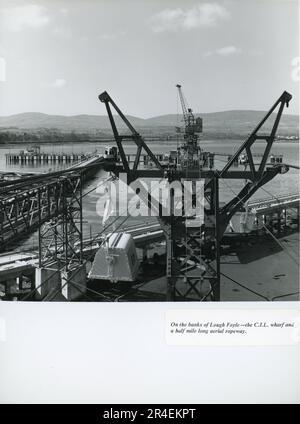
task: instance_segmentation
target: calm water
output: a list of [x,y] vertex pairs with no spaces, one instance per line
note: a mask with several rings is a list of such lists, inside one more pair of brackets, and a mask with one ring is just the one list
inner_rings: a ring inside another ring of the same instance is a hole
[[[277,176],[257,192],[253,198],[257,199],[289,193],[299,192],[299,171],[295,169],[291,169],[287,174]],[[96,214],[96,203],[100,196],[94,191],[84,196],[83,208],[85,237],[97,234],[102,228],[102,218]],[[0,171],[38,171],[42,172],[59,169],[70,165],[52,164],[35,164],[30,166],[17,164],[13,165],[7,165],[5,161],[5,153],[17,152],[31,145],[23,145],[19,147],[15,145],[13,146],[0,147]],[[71,145],[57,145],[49,144],[41,145],[41,153],[68,153],[72,152],[77,153],[84,153],[96,151],[101,154],[107,145],[102,143],[75,143]],[[298,143],[285,143],[275,143],[271,153],[283,155],[283,162],[289,164],[299,166],[299,147]],[[207,141],[201,143],[201,147],[207,151],[229,154],[234,153],[242,142],[236,141],[227,141],[221,142]],[[225,180],[220,182],[220,201],[228,201],[243,187],[243,181]],[[163,153],[176,149],[176,144],[165,142],[161,144],[153,142],[148,144],[154,153]],[[88,182],[84,189],[85,193],[89,191],[103,180],[105,176],[103,172],[99,172],[94,179]],[[30,248],[37,245],[37,235],[33,234],[23,243],[22,248]],[[215,165],[220,171],[226,162],[226,157],[220,157],[220,160],[216,160]],[[264,149],[264,144],[257,144],[253,150],[254,153],[262,153]],[[129,153],[134,153],[137,149],[133,146],[128,144],[125,149]],[[137,218],[130,218],[126,222],[126,226],[136,222]],[[124,219],[121,218],[116,225]],[[16,248],[19,250],[20,246]]]

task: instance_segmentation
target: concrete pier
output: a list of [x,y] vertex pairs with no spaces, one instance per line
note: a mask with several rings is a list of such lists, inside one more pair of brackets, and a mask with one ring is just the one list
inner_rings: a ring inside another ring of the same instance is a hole
[[67,271],[59,269],[58,265],[54,264],[52,266],[45,268],[36,268],[35,273],[36,300],[41,300],[50,301],[54,300],[69,301],[75,300],[86,292],[86,266],[83,264],[78,266],[72,270]]

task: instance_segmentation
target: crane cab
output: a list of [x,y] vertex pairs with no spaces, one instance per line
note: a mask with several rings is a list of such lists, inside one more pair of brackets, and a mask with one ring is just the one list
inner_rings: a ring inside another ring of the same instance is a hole
[[194,133],[202,133],[203,129],[203,121],[201,117],[197,117],[195,120],[195,124],[193,125],[193,129]]
[[110,159],[116,161],[118,161],[119,157],[118,151],[117,147],[113,146],[106,146],[105,151],[103,157],[106,159]]

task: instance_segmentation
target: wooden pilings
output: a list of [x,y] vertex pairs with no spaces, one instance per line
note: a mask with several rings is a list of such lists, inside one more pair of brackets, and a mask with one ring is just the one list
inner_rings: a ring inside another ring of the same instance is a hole
[[69,154],[39,153],[31,154],[25,153],[21,154],[13,153],[8,153],[4,156],[6,156],[6,163],[9,164],[19,163],[23,164],[46,163],[57,163],[81,161],[85,159],[87,155],[81,154]]

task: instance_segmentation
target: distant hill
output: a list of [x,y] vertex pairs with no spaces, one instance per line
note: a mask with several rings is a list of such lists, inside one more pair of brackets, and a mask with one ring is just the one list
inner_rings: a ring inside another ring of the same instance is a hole
[[[15,127],[23,129],[55,128],[64,131],[68,131],[73,130],[82,132],[92,130],[110,129],[110,125],[108,117],[99,115],[76,115],[72,116],[58,115],[51,115],[33,112],[26,113],[18,114],[5,117],[0,117],[0,127]],[[143,125],[144,120],[136,117],[128,116],[133,125]],[[116,116],[116,121],[119,125],[121,123],[120,119]]]
[[[110,132],[111,127],[107,116],[93,115],[77,115],[73,116],[51,115],[40,113],[29,112],[5,117],[0,117],[0,129],[9,129],[14,130],[17,128],[23,130],[52,129],[57,129],[61,131],[90,132],[101,131]],[[242,110],[232,110],[212,113],[201,113],[195,115],[203,117],[203,132],[205,136],[215,135],[245,135],[255,128],[266,112],[262,111]],[[143,129],[148,133],[150,132],[169,131],[174,132],[174,127],[182,125],[181,118],[174,114],[170,114],[144,119],[132,116],[126,116],[130,121],[141,133]],[[299,119],[297,115],[284,114],[281,120],[278,134],[291,135],[297,135],[299,131]],[[123,127],[120,117],[116,117],[117,126]],[[270,130],[270,121],[266,126],[266,130]]]

